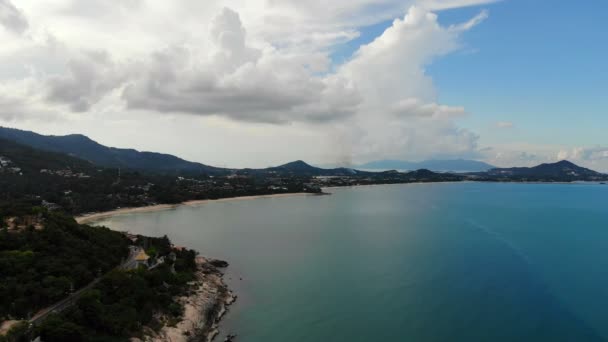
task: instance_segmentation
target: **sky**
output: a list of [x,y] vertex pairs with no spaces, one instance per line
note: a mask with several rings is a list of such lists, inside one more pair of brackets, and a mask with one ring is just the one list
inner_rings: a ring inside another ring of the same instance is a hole
[[423,160],[445,158],[466,158],[486,161],[498,166],[527,166],[564,159],[601,171],[608,171],[608,144],[604,131],[608,124],[608,47],[605,36],[608,31],[608,3],[604,0],[579,2],[546,0],[308,0],[189,0],[169,1],[139,0],[0,0],[0,125],[55,135],[81,133],[105,145],[174,154],[189,160],[225,167],[263,167],[300,159],[316,164],[353,165],[379,159]]

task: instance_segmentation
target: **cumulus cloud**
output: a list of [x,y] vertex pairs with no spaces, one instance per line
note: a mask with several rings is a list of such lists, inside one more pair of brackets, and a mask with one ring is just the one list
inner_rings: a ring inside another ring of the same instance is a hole
[[41,122],[46,122],[58,119],[60,117],[59,113],[51,109],[46,108],[42,106],[33,105],[25,101],[19,97],[13,97],[2,94],[0,94],[0,121],[7,123],[22,122],[30,120],[33,120]]
[[15,99],[2,96],[0,98],[0,118],[4,121],[9,122],[14,121],[23,115],[24,111],[24,107],[23,103],[19,99]]
[[352,115],[360,100],[359,95],[349,81],[337,75],[317,76],[317,72],[325,70],[327,64],[323,56],[313,56],[305,60],[300,56],[287,54],[272,48],[258,49],[247,44],[247,34],[237,13],[225,7],[211,22],[209,33],[210,51],[201,51],[198,47],[185,44],[168,47],[125,65],[114,63],[106,52],[87,52],[69,61],[66,73],[54,76],[48,79],[49,97],[51,101],[68,104],[73,111],[84,112],[112,91],[125,85],[123,97],[129,109],[151,110],[162,112],[176,112],[207,116],[212,115],[222,115],[236,120],[278,123],[297,121],[321,122],[334,120]]
[[557,159],[561,160],[565,159],[569,159],[577,161],[596,162],[604,161],[608,162],[608,147],[597,146],[595,147],[578,147],[567,150],[564,149],[559,151],[557,154]]
[[67,69],[65,73],[49,77],[47,81],[48,93],[48,99],[53,102],[68,104],[72,111],[77,112],[84,112],[90,109],[91,106],[99,101],[109,92],[117,87],[127,78],[128,72],[119,68],[105,51],[84,51],[78,56],[70,60],[67,65]]
[[[234,9],[223,8],[223,1],[156,2],[120,0],[115,7],[96,0],[89,7],[70,2],[41,6],[36,2],[24,2],[40,33],[47,30],[62,48],[50,65],[41,62],[51,47],[31,49],[40,56],[27,59],[28,76],[36,77],[40,85],[38,90],[47,106],[96,117],[108,112],[121,112],[125,118],[148,113],[152,116],[183,117],[198,124],[203,120],[221,120],[223,126],[267,124],[281,124],[281,129],[317,140],[324,134],[330,142],[339,131],[339,145],[336,149],[353,156],[335,156],[342,160],[374,158],[381,156],[417,159],[440,155],[465,157],[479,155],[478,135],[459,126],[457,119],[468,114],[459,104],[439,104],[433,82],[425,68],[436,59],[460,49],[462,34],[482,22],[489,15],[485,11],[463,23],[450,26],[440,25],[436,10],[492,2],[487,0],[402,1],[390,0],[379,2],[371,0],[337,1],[311,1],[273,0],[261,3],[236,0],[230,3]],[[372,42],[361,47],[341,64],[331,58],[334,47],[359,36],[359,27],[396,17],[390,27]],[[57,67],[57,56],[61,57],[63,66]]]
[[392,24],[385,32],[370,43],[360,47],[351,60],[339,68],[338,74],[352,81],[361,94],[363,99],[354,124],[364,133],[362,137],[356,136],[352,138],[352,150],[360,153],[359,159],[374,159],[379,155],[396,158],[418,159],[443,156],[462,157],[477,156],[479,135],[459,127],[454,120],[467,114],[463,107],[438,104],[432,80],[425,72],[425,68],[433,59],[457,50],[460,46],[459,38],[461,33],[475,25],[457,25],[450,27],[441,26],[437,19],[437,15],[420,7],[411,7],[403,18],[394,20]]
[[475,153],[478,138],[476,134],[460,128],[450,120],[466,115],[463,107],[436,104],[432,81],[424,72],[425,66],[434,58],[459,49],[459,35],[480,22],[479,16],[461,25],[442,27],[437,20],[437,15],[418,7],[412,7],[402,19],[398,19],[379,37],[369,44],[361,47],[350,60],[335,71],[317,76],[323,67],[313,69],[299,57],[275,48],[255,48],[248,45],[246,32],[237,13],[226,8],[212,20],[210,30],[212,49],[210,54],[202,54],[195,49],[184,47],[169,49],[154,55],[143,78],[131,80],[122,95],[130,108],[201,115],[219,115],[242,121],[277,123],[296,122],[329,122],[337,120],[351,128],[351,132],[362,132],[342,141],[352,145],[346,149],[362,154],[393,154],[402,156],[423,155],[438,151],[445,154],[468,155]]
[[13,5],[10,0],[0,0],[0,25],[12,32],[18,34],[22,34],[28,29],[29,25],[27,20],[23,12]]

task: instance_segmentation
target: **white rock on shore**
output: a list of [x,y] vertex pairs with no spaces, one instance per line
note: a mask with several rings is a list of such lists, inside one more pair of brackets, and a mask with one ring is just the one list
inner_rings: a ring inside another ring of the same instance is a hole
[[159,342],[163,341],[180,342],[185,342],[193,340],[211,341],[219,334],[218,327],[219,320],[223,317],[229,305],[233,303],[236,297],[228,289],[223,280],[223,274],[217,270],[217,268],[210,264],[212,260],[201,257],[197,257],[197,262],[199,269],[194,291],[191,296],[178,298],[184,307],[184,312],[182,320],[174,327],[165,326],[155,335],[146,337],[143,341],[150,342]]

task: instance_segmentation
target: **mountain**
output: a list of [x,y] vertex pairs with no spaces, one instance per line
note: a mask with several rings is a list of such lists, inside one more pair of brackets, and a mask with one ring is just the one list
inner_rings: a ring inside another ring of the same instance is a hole
[[566,181],[577,180],[605,180],[608,176],[608,175],[597,172],[577,165],[567,160],[563,160],[555,163],[547,163],[532,167],[497,168],[490,170],[486,174],[492,177],[500,177],[512,179],[517,178],[545,179],[552,180],[562,180]]
[[367,174],[364,172],[347,168],[338,168],[326,169],[312,166],[301,160],[297,160],[289,163],[274,167],[258,170],[267,173],[272,173],[287,174],[301,176],[350,176],[360,174]]
[[496,167],[480,161],[460,159],[455,159],[453,160],[428,160],[419,162],[415,162],[396,160],[381,160],[369,162],[365,164],[356,166],[360,169],[379,170],[411,170],[426,169],[434,171],[447,172],[445,171],[462,172],[480,172],[487,171]]
[[62,169],[68,169],[79,172],[84,171],[90,171],[94,169],[94,165],[88,162],[68,155],[40,150],[8,140],[0,138],[0,171],[13,171],[16,173],[35,174],[39,174],[41,169],[51,169],[55,170]]
[[100,144],[83,135],[77,134],[62,136],[50,136],[42,135],[29,131],[0,127],[0,138],[14,141],[31,147],[48,151],[66,154],[80,158],[102,167],[119,168],[165,173],[176,172],[190,172],[214,174],[226,172],[227,170],[184,160],[173,155],[150,152],[142,152],[132,149],[125,149],[109,147]]

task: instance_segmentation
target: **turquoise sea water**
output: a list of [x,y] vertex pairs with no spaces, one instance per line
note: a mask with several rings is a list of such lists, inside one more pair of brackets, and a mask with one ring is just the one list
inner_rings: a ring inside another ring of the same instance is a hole
[[585,184],[506,184],[452,183],[379,186],[331,190],[332,196],[301,196],[211,203],[198,207],[183,206],[173,210],[117,216],[99,223],[118,229],[151,235],[168,235],[175,243],[197,249],[203,254],[228,260],[231,265],[226,278],[241,297],[223,324],[223,331],[238,334],[238,340],[247,342],[374,341],[598,341],[608,340],[608,186]]

